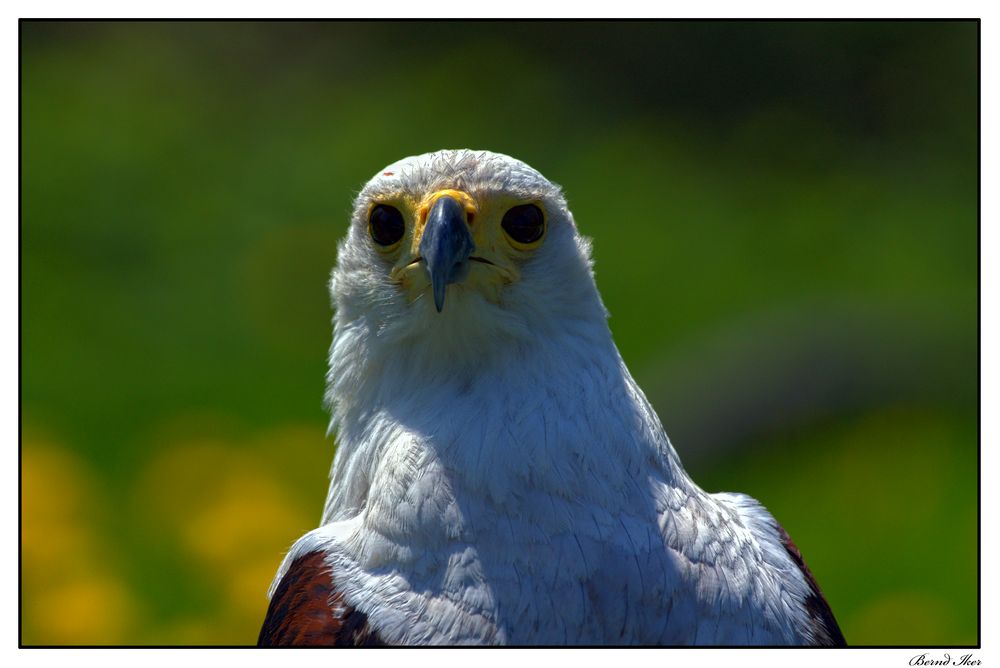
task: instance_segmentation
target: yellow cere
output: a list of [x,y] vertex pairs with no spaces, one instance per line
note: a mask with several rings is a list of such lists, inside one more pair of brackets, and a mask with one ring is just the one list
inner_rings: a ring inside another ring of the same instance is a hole
[[476,237],[477,228],[482,228],[476,224],[479,211],[479,207],[476,201],[468,194],[462,191],[450,189],[446,189],[428,195],[419,205],[416,210],[416,222],[412,239],[411,248],[412,257],[417,257],[418,249],[427,217],[435,202],[442,197],[448,196],[459,202],[464,208],[476,246],[479,247],[479,241]]

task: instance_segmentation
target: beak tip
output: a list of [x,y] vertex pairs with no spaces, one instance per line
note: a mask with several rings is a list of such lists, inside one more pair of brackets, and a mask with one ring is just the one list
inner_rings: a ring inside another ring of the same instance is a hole
[[446,285],[442,283],[434,283],[433,290],[434,303],[437,313],[442,313],[445,299]]

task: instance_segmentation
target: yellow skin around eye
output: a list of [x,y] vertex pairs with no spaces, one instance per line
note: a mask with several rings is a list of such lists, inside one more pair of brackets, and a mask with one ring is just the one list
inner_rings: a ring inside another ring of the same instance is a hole
[[406,223],[406,230],[402,239],[391,247],[383,248],[376,246],[381,254],[394,260],[389,278],[399,283],[410,293],[411,299],[415,299],[429,287],[429,280],[420,260],[419,249],[428,213],[438,198],[450,196],[462,205],[470,222],[470,230],[475,246],[471,259],[469,276],[460,284],[462,288],[478,290],[488,299],[497,303],[503,285],[516,282],[520,277],[520,263],[544,242],[547,228],[538,240],[529,244],[523,244],[511,239],[501,226],[503,215],[514,206],[531,203],[537,205],[545,215],[544,206],[539,202],[518,200],[504,196],[485,196],[477,200],[463,191],[447,189],[432,193],[418,201],[407,198],[382,202],[374,202],[369,208],[369,215],[376,204],[388,204],[400,210]]
[[[547,218],[544,207],[538,202],[530,202],[537,206],[542,213],[543,217],[543,230],[541,236],[536,240],[529,243],[523,243],[514,239],[499,225],[506,239],[514,248],[525,252],[534,250],[541,245],[545,238],[547,230]],[[504,211],[505,214],[512,207],[508,207]],[[514,206],[525,203],[517,203],[511,206]]]

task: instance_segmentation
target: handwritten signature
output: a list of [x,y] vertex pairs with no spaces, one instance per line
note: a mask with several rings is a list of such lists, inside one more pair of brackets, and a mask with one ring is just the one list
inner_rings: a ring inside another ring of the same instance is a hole
[[973,658],[973,654],[966,654],[953,659],[950,654],[945,653],[939,658],[930,657],[925,653],[913,657],[909,662],[909,666],[977,666],[981,665],[981,660]]

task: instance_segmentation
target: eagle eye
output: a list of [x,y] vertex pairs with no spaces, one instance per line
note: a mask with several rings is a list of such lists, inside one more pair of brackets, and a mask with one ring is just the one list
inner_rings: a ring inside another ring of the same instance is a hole
[[545,218],[540,208],[534,204],[526,204],[512,207],[505,214],[501,222],[501,226],[510,238],[516,243],[527,245],[538,241],[543,236],[545,229]]
[[369,216],[369,231],[374,242],[380,246],[387,247],[394,245],[401,240],[404,234],[405,226],[403,217],[399,210],[389,205],[379,204],[374,207]]

